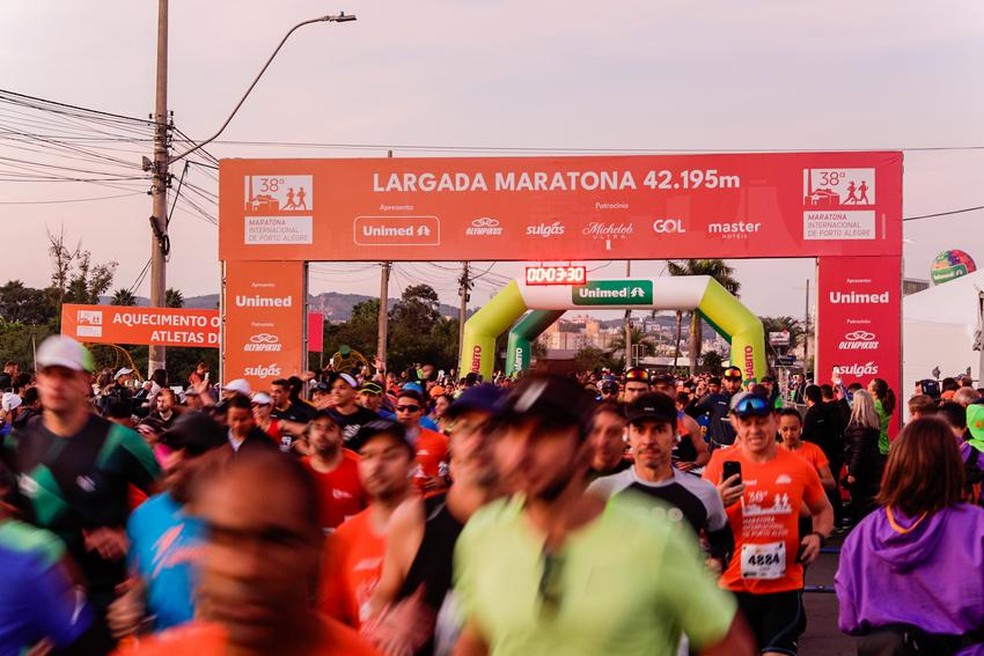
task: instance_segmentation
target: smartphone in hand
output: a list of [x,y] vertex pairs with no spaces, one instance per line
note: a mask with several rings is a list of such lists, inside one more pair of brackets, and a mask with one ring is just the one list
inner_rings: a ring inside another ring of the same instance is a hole
[[725,461],[723,464],[723,479],[727,480],[736,474],[738,477],[736,484],[742,484],[741,473],[741,463],[738,461]]

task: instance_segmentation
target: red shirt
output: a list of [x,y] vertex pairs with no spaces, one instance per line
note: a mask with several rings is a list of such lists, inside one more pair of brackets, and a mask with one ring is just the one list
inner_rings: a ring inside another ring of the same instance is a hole
[[357,464],[360,458],[355,452],[342,448],[342,459],[333,471],[325,473],[316,471],[311,464],[312,456],[303,457],[301,462],[313,477],[320,492],[320,520],[322,528],[327,532],[331,532],[348,519],[360,513],[368,505],[366,496],[359,479]]
[[386,533],[377,533],[373,528],[372,507],[356,515],[341,525],[328,539],[317,605],[319,611],[357,629],[367,617],[369,601],[380,578],[386,547]]
[[414,484],[416,489],[427,498],[442,493],[446,490],[446,484],[436,489],[425,490],[424,485],[428,478],[439,477],[446,477],[448,473],[448,438],[441,434],[425,428],[420,428],[415,442],[416,460],[417,466],[414,473]]

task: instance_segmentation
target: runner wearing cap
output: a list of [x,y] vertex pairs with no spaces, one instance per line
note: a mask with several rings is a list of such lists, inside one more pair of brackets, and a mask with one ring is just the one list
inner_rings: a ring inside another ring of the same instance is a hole
[[401,648],[419,655],[450,652],[461,629],[460,611],[451,591],[454,547],[465,524],[475,511],[497,495],[497,477],[485,428],[503,391],[489,384],[481,384],[468,389],[446,410],[450,434],[452,483],[446,494],[434,497],[425,504],[412,496],[393,513],[382,576],[370,603],[373,618],[370,635],[387,653],[399,652]]
[[328,535],[345,521],[363,511],[367,504],[367,497],[359,478],[358,465],[359,455],[344,447],[340,428],[330,412],[321,409],[307,426],[307,437],[312,454],[301,459],[302,463],[310,472],[318,487],[320,499],[320,523],[323,531]]
[[369,507],[342,524],[329,538],[318,608],[328,615],[358,629],[369,616],[369,601],[380,577],[391,517],[396,508],[412,493],[411,478],[414,467],[414,449],[406,437],[405,429],[399,423],[378,419],[364,425],[357,436],[361,459],[358,464],[360,480],[371,501]]
[[[27,516],[33,523],[58,535],[83,574],[97,617],[97,625],[105,629],[105,611],[115,596],[115,587],[126,579],[124,527],[129,513],[127,487],[132,485],[147,493],[152,492],[159,467],[149,446],[134,431],[106,420],[92,412],[88,397],[91,391],[89,373],[93,369],[91,355],[82,345],[70,338],[55,336],[44,340],[37,352],[37,386],[44,409],[43,415],[9,437]],[[102,652],[108,651],[112,644],[106,629]]]
[[252,390],[248,382],[244,379],[234,379],[226,384],[222,389],[222,400],[227,400],[236,396],[250,397],[252,393]]
[[627,494],[641,495],[661,502],[653,504],[660,515],[677,524],[686,523],[697,536],[703,535],[708,543],[710,557],[716,560],[712,567],[719,572],[726,565],[734,546],[733,538],[720,496],[714,486],[705,481],[677,470],[672,463],[673,449],[680,440],[675,431],[677,421],[675,404],[670,397],[658,391],[639,397],[627,407],[627,435],[634,459],[633,467],[623,472],[595,480],[588,489],[606,499]]
[[318,524],[318,497],[311,480],[298,462],[271,449],[246,451],[214,475],[204,478],[200,506],[207,537],[198,562],[197,608],[195,620],[150,637],[144,637],[119,652],[119,656],[266,656],[274,654],[316,656],[368,656],[378,654],[349,628],[316,612],[311,603],[311,583],[317,578],[324,551],[324,537]]
[[360,406],[356,403],[358,386],[357,382],[350,374],[343,373],[337,374],[331,384],[332,396],[332,403],[330,410],[336,422],[342,430],[342,435],[345,447],[357,452],[360,450],[361,445],[358,440],[358,436],[361,426],[380,418],[376,412]]
[[130,543],[127,560],[131,578],[124,586],[124,592],[110,605],[108,620],[114,635],[118,638],[135,632],[142,627],[157,631],[189,621],[194,616],[193,585],[195,576],[194,565],[204,541],[204,527],[192,508],[192,488],[200,474],[217,461],[218,450],[228,444],[223,428],[208,416],[198,412],[187,412],[159,437],[163,450],[163,492],[150,498],[134,511],[127,524],[127,537]]
[[359,404],[364,408],[376,413],[380,413],[383,402],[383,391],[379,384],[371,381],[368,381],[363,383],[359,391]]
[[[778,446],[776,442],[776,421],[771,403],[763,397],[748,393],[734,396],[732,418],[738,438],[734,447],[715,451],[705,470],[704,479],[719,486],[736,540],[735,555],[719,581],[722,587],[735,593],[743,613],[755,633],[759,649],[765,654],[786,655],[797,653],[799,637],[806,623],[802,602],[803,566],[814,561],[833,528],[833,511],[814,467],[798,456]],[[800,538],[797,522],[804,507],[812,517],[812,532]],[[740,472],[722,481],[726,462],[739,462]]]
[[[680,409],[677,414],[675,429],[679,439],[673,449],[673,465],[682,471],[698,473],[710,458],[710,452],[699,425],[695,420]],[[672,399],[676,399],[676,382],[673,376],[667,375],[661,375],[655,377],[652,381],[651,387],[653,391],[662,393]]]
[[520,381],[510,392],[493,419],[492,434],[497,465],[504,487],[514,496],[488,504],[473,515],[458,540],[455,556],[456,587],[467,621],[455,654],[667,654],[674,653],[682,629],[700,654],[751,655],[751,639],[737,614],[734,601],[714,585],[699,560],[696,541],[667,522],[652,521],[651,511],[631,504],[608,504],[596,495],[583,493],[591,453],[590,436],[594,398],[573,380],[533,375]]
[[734,395],[741,391],[742,373],[738,367],[728,367],[724,372],[721,391],[715,393],[711,392],[697,402],[694,408],[696,415],[708,415],[708,436],[712,449],[723,446],[729,446],[734,443],[736,434],[730,419],[731,402]]
[[405,385],[397,397],[396,414],[397,421],[404,426],[409,441],[414,445],[417,468],[414,473],[414,485],[423,496],[430,497],[444,492],[448,484],[448,437],[421,425],[421,419],[426,411],[425,403],[421,394]]
[[623,406],[614,403],[604,402],[597,406],[594,415],[592,433],[589,439],[594,447],[592,460],[588,476],[591,480],[621,472],[631,467],[631,461],[626,458],[626,420]]
[[269,436],[282,452],[288,453],[292,452],[293,446],[297,439],[304,434],[308,424],[281,418],[275,418],[273,412],[274,403],[271,396],[263,392],[257,392],[252,397],[251,402],[254,419],[257,427]]

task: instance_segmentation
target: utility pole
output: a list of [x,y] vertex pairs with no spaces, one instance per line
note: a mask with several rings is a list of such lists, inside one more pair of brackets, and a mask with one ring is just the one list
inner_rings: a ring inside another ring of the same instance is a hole
[[377,357],[385,366],[387,354],[388,332],[388,286],[392,263],[388,261],[382,263],[381,271],[379,313],[378,318],[378,330]]
[[[631,310],[626,308],[625,313],[624,327],[625,333],[625,342],[626,370],[632,366],[632,346],[631,323]],[[628,280],[631,275],[631,260],[626,260],[626,279]]]
[[[165,306],[166,282],[166,260],[169,250],[169,240],[167,236],[167,190],[170,184],[168,150],[170,130],[167,106],[168,26],[168,0],[158,0],[158,23],[155,125],[152,195],[152,215],[150,219],[152,230],[152,245],[150,279],[150,307],[161,307]],[[148,375],[165,366],[165,348],[160,345],[149,345]]]
[[466,320],[467,310],[467,305],[470,298],[469,292],[472,286],[469,276],[469,262],[465,261],[463,263],[463,270],[462,275],[459,279],[459,294],[460,298],[459,313],[459,333],[458,348],[459,360],[460,362],[463,350],[464,326]]
[[810,280],[807,278],[806,285],[805,308],[804,343],[804,349],[803,354],[804,362],[803,366],[804,374],[804,378],[809,368],[808,354],[810,331]]

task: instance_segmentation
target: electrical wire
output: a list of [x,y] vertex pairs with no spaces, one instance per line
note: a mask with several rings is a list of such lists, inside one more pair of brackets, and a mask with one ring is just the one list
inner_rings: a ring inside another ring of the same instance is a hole
[[977,211],[984,210],[984,205],[978,206],[929,214],[908,217],[904,217],[902,221],[913,221],[954,215]]

